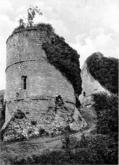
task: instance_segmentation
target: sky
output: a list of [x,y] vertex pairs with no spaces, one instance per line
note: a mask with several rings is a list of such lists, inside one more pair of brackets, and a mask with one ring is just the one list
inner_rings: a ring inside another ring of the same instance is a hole
[[40,8],[44,15],[40,17],[36,14],[35,23],[41,22],[50,23],[54,28],[56,33],[64,37],[67,43],[75,49],[80,55],[80,65],[82,66],[84,62],[88,56],[95,52],[102,52],[105,56],[110,57],[114,57],[118,58],[119,46],[119,0],[0,0],[0,90],[5,88],[5,78],[6,56],[6,40],[11,33],[14,29],[14,28],[18,26],[18,21],[21,17],[26,21],[27,13],[28,8],[36,5]]

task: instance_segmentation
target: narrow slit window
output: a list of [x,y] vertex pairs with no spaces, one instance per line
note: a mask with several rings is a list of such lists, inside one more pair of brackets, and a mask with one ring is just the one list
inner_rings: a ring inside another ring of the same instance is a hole
[[25,89],[27,88],[27,76],[22,76],[21,80],[22,78],[22,88]]

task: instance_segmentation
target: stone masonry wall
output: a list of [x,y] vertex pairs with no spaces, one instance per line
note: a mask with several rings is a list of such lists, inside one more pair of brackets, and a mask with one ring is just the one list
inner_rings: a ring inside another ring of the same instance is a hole
[[[46,94],[50,96],[54,96],[58,94],[64,95],[64,97],[70,98],[70,100],[74,102],[74,92],[72,87],[70,84],[62,74],[51,65],[47,62],[47,58],[44,52],[41,47],[41,43],[42,39],[39,31],[23,31],[25,32],[15,34],[10,38],[9,39],[7,43],[7,58],[6,79],[6,94],[5,96],[7,101],[16,98],[16,92],[20,92],[24,94],[27,91],[27,95],[28,97],[39,95]],[[25,74],[28,78],[27,83],[27,90],[25,90],[24,92],[21,88],[21,76]],[[44,39],[47,36],[43,36]]]
[[[32,29],[30,30],[25,29],[22,31],[14,34],[10,37],[8,38],[7,43],[7,56],[6,79],[6,85],[5,98],[7,110],[6,113],[6,122],[8,122],[9,121],[7,112],[8,113],[9,111],[9,118],[19,109],[25,112],[29,113],[29,118],[30,116],[33,118],[38,120],[40,117],[41,111],[45,113],[48,109],[48,108],[53,106],[51,98],[55,98],[57,95],[61,95],[63,99],[67,102],[68,107],[74,110],[75,108],[75,101],[74,90],[72,86],[64,76],[52,65],[48,63],[47,57],[41,46],[44,41],[49,39],[48,38],[45,31],[41,31]],[[23,89],[22,84],[23,83],[21,79],[22,76],[27,76],[27,82],[26,89]],[[46,100],[47,97],[51,99]],[[42,97],[44,98],[46,99],[42,99]],[[7,125],[7,123],[4,124]]]
[[[38,111],[41,106],[37,104],[41,102],[31,101],[31,104],[26,102],[23,102],[23,104],[21,108],[24,107],[24,112],[19,109],[16,110],[12,116],[12,117],[6,126],[6,128],[4,132],[3,140],[6,141],[13,141],[18,140],[27,139],[31,137],[38,136],[40,137],[45,136],[49,136],[51,137],[63,134],[63,133],[68,125],[70,131],[72,131],[76,132],[86,126],[86,123],[81,116],[78,110],[75,107],[75,110],[68,107],[66,103],[65,104],[61,97],[60,96],[60,100],[55,98],[56,99],[52,99],[52,104],[55,104],[51,107],[50,105],[48,108],[46,113],[46,108],[44,113],[44,111]],[[25,109],[28,107],[28,104],[30,109],[32,105],[34,107],[33,111],[29,112],[29,109]],[[13,104],[11,108],[10,106],[9,109],[15,108],[16,104]],[[47,107],[47,102],[48,101],[44,100],[45,101],[43,105],[45,105],[45,103]],[[20,108],[21,104],[19,104],[19,108]]]

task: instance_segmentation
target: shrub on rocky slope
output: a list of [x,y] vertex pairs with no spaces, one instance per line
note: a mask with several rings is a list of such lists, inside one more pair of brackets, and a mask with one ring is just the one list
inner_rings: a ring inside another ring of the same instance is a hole
[[94,105],[93,105],[97,114],[97,133],[85,137],[84,135],[80,143],[81,144],[80,148],[85,148],[84,152],[88,155],[88,160],[84,160],[87,162],[85,163],[102,164],[118,164],[118,97],[115,95],[110,95],[110,96],[104,93],[96,93],[98,94],[93,94],[94,101]]
[[100,84],[111,92],[115,94],[119,93],[118,92],[118,68],[119,60],[115,58],[110,58],[112,57],[108,58],[103,56],[103,54],[99,53],[93,53],[92,55],[88,57],[86,61],[88,70],[89,72]]
[[118,97],[114,95],[108,96],[107,94],[103,93],[97,93],[99,94],[94,94],[93,96],[95,104],[94,105],[95,110],[97,114],[97,133],[102,134],[108,135],[112,137],[115,137],[115,135],[117,139],[118,135]]

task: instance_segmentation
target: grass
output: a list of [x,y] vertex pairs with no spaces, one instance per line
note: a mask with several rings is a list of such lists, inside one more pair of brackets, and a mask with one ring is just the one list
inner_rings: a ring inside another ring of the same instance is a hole
[[[84,136],[81,141],[77,141],[76,145],[74,148],[70,149],[70,152],[67,152],[64,148],[60,147],[63,146],[59,144],[60,140],[56,140],[49,143],[48,138],[43,144],[39,143],[39,139],[32,139],[31,141],[17,142],[18,143],[5,144],[3,145],[4,149],[4,152],[2,152],[2,156],[4,156],[4,159],[7,163],[7,161],[11,163],[10,165],[16,165],[21,164],[19,165],[29,164],[36,165],[34,164],[41,165],[73,165],[90,164],[88,165],[95,164],[109,164],[113,164],[113,153],[114,151],[110,147],[110,141],[107,136],[99,135],[94,135],[86,137]],[[109,158],[110,155],[110,160]]]
[[51,152],[56,150],[57,151],[61,149],[62,147],[62,140],[61,142],[62,137],[60,136],[53,138],[33,138],[28,141],[14,142],[9,143],[7,142],[1,142],[0,146],[0,158],[4,160],[4,161],[8,161],[12,162],[12,164],[16,162],[17,163],[19,162],[23,163],[34,162],[38,162],[39,159],[41,159],[43,153],[45,153],[46,156],[51,150]]
[[[68,161],[69,158],[65,152],[65,149],[61,147],[63,146],[62,140],[64,136],[56,136],[58,137],[50,138],[38,138],[40,137],[34,138],[30,138],[32,139],[16,142],[1,142],[0,145],[0,158],[6,162],[6,161],[11,162],[12,165],[17,164],[22,164],[20,165],[27,164],[39,164],[40,161],[40,165],[43,164],[65,164],[67,165],[71,163],[71,162]],[[74,140],[75,139],[80,139],[81,135],[81,133],[72,133],[74,134],[70,134],[70,138]],[[54,156],[55,154],[55,158]],[[74,147],[74,144],[73,145]]]

